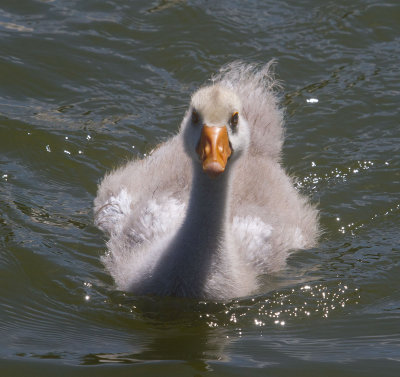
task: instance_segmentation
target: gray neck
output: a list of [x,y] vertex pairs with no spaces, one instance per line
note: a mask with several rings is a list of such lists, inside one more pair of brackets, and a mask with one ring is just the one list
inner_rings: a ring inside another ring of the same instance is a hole
[[[159,276],[163,280],[153,283],[161,285],[166,295],[203,297],[206,281],[211,277],[213,265],[223,269],[227,262],[226,253],[226,232],[228,213],[229,172],[225,171],[222,175],[214,179],[209,178],[197,165],[194,169],[192,187],[186,217],[181,227],[158,263],[154,272],[154,277]],[[150,292],[153,288],[145,289]]]
[[[229,178],[229,172],[227,171],[215,179],[211,179],[197,166],[195,166],[191,192],[187,211],[187,215],[180,233],[184,238],[188,237],[189,244],[193,252],[201,252],[204,257],[205,253],[213,253],[225,241],[226,231],[226,220],[228,216]],[[196,250],[198,245],[203,250]]]
[[[198,166],[194,166],[194,172],[191,192],[186,217],[171,246],[170,252],[171,270],[179,283],[185,286],[184,290],[190,290],[192,296],[201,296],[206,280],[210,277],[212,265],[217,265],[222,269],[226,262],[226,241],[228,210],[229,175],[227,171],[215,179],[209,178]],[[178,291],[172,294],[180,294]]]

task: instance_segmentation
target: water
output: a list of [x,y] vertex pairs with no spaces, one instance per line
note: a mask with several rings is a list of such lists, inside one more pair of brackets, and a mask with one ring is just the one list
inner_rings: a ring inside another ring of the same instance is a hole
[[[400,371],[400,337],[399,158],[400,132],[398,110],[399,99],[400,7],[396,1],[275,2],[205,1],[119,1],[3,0],[0,7],[0,370],[2,376],[48,375],[233,376],[322,376],[398,376]],[[104,236],[93,226],[92,203],[100,177],[131,157],[141,157],[176,131],[192,91],[224,63],[237,59],[265,62],[277,57],[276,72],[285,85],[281,100],[286,109],[287,136],[284,151],[284,166],[298,178],[297,187],[319,204],[324,233],[317,248],[298,252],[289,259],[287,269],[268,278],[266,293],[225,303],[135,297],[116,291],[99,258],[105,251]]]

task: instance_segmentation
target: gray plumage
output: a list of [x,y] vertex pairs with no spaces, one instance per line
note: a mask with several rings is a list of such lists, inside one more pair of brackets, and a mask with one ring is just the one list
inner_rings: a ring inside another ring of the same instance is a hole
[[[236,62],[223,67],[210,84],[195,94],[182,122],[178,134],[163,144],[144,160],[134,160],[105,176],[99,187],[97,196],[94,202],[95,224],[109,236],[108,251],[102,259],[115,280],[118,288],[140,294],[172,295],[216,299],[227,299],[252,293],[258,289],[258,277],[262,274],[282,269],[291,250],[314,247],[319,232],[317,211],[306,198],[298,193],[280,163],[283,140],[283,116],[275,94],[276,81],[271,73],[271,62],[264,66],[252,65]],[[225,106],[240,107],[239,131],[235,132],[227,126],[233,154],[222,177],[212,180],[202,172],[193,147],[198,137],[191,116],[194,106],[201,108],[204,119],[224,119]],[[214,94],[217,99],[210,103],[206,97]]]

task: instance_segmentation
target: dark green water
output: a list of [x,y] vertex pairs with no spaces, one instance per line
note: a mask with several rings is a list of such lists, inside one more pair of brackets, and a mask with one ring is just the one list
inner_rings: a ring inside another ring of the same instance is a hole
[[[2,0],[0,6],[0,376],[289,376],[400,376],[400,164],[399,160],[400,130],[400,4],[396,1],[194,1]],[[142,299],[116,291],[99,258],[106,251],[103,235],[93,226],[92,205],[98,181],[106,172],[130,158],[141,156],[177,130],[192,91],[223,64],[236,59],[264,62],[277,57],[276,72],[284,84],[281,101],[286,107],[286,137],[284,164],[298,179],[298,188],[319,203],[324,234],[317,249],[297,252],[289,259],[287,269],[269,278],[268,291],[261,295],[225,303],[164,299]]]

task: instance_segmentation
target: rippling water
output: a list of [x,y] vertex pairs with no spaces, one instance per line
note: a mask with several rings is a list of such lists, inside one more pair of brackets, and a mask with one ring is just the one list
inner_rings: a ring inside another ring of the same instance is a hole
[[[234,1],[121,1],[3,0],[0,6],[0,328],[0,372],[1,376],[52,375],[234,376],[294,375],[299,376],[398,376],[400,372],[400,297],[399,196],[400,6],[397,1]],[[237,59],[264,62],[277,57],[276,71],[283,84],[282,103],[286,108],[286,138],[284,165],[297,178],[297,188],[319,203],[324,234],[317,249],[297,252],[289,259],[287,269],[267,278],[268,291],[261,295],[223,303],[168,299],[137,298],[114,290],[113,283],[99,260],[105,249],[103,235],[93,227],[92,204],[98,181],[106,172],[132,157],[141,157],[176,131],[192,91],[224,63]]]

